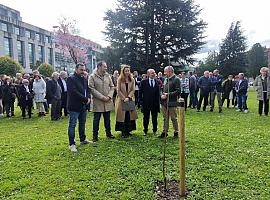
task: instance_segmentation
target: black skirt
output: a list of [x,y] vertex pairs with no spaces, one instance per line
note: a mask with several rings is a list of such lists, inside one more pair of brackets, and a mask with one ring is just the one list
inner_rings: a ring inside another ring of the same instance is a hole
[[121,131],[127,133],[131,132],[132,130],[136,130],[136,121],[134,120],[130,120],[130,114],[129,112],[125,112],[125,121],[123,122],[116,122],[115,129],[115,131]]

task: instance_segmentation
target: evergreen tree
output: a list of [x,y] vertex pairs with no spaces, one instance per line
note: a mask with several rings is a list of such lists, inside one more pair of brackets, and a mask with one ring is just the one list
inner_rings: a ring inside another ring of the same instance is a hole
[[258,75],[261,67],[267,67],[267,58],[264,52],[265,50],[266,49],[262,47],[260,43],[257,43],[252,46],[252,47],[248,52],[247,56],[248,60],[248,75],[254,78]]
[[120,53],[123,63],[128,63],[137,69],[135,70],[142,71],[150,67],[155,68],[159,70],[161,65],[166,66],[169,62],[168,57],[170,57],[170,61],[185,63],[191,63],[195,60],[191,56],[198,52],[199,48],[204,44],[203,39],[203,32],[206,25],[201,19],[199,19],[200,10],[198,6],[194,4],[192,0],[118,0],[118,6],[115,11],[107,10],[105,19],[107,23],[105,34],[113,47]]
[[241,26],[239,21],[235,22],[237,23],[232,23],[230,27],[226,37],[222,42],[218,58],[218,62],[220,67],[221,73],[226,76],[230,74],[234,75],[239,73],[240,72],[246,72],[247,64],[246,49],[247,47],[246,42],[246,38],[243,34],[243,31],[241,30]]

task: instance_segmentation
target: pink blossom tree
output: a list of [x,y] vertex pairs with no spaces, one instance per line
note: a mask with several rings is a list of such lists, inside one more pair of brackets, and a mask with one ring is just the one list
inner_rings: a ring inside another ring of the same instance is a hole
[[62,50],[64,54],[65,57],[70,57],[73,61],[76,64],[80,62],[85,63],[89,62],[88,61],[87,57],[88,58],[87,54],[88,54],[89,41],[79,36],[78,37],[79,31],[76,27],[77,23],[76,20],[72,20],[65,17],[61,17],[63,18],[59,19],[58,26],[53,27],[58,29],[54,32],[56,47]]

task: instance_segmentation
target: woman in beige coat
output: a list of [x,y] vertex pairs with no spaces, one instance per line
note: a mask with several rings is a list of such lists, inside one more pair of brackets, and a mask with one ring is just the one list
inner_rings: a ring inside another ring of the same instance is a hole
[[115,105],[116,119],[115,131],[121,131],[122,133],[122,137],[125,138],[131,136],[131,132],[132,130],[136,130],[136,123],[137,115],[136,110],[132,111],[124,111],[122,110],[122,106],[123,102],[134,101],[135,101],[135,82],[131,74],[130,70],[130,66],[126,65],[122,65],[122,67],[120,75],[117,82],[117,96],[115,101]]
[[266,116],[268,115],[269,111],[269,106],[270,88],[270,79],[268,73],[269,73],[269,69],[266,67],[262,67],[260,71],[261,75],[260,75],[257,77],[256,78],[253,85],[254,85],[254,87],[257,92],[257,98],[259,102],[259,104],[258,111],[260,116],[262,115],[263,107],[263,103],[264,105],[264,112]]

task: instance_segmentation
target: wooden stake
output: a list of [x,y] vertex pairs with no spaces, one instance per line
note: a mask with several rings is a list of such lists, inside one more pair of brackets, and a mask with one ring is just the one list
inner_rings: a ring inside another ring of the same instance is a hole
[[185,188],[185,117],[184,119],[185,114],[185,110],[184,99],[182,98],[180,98],[179,118],[179,156],[180,159],[179,160],[180,184],[179,183],[180,195],[182,197],[184,197],[186,193],[184,192],[186,191]]

